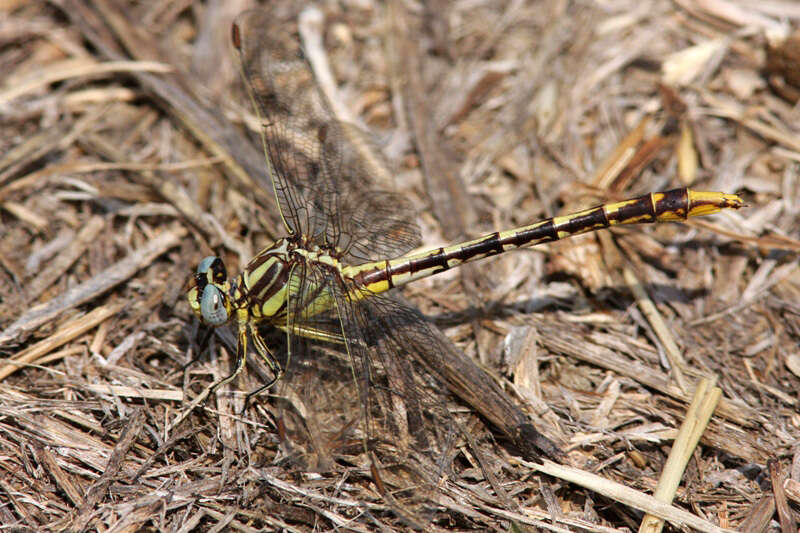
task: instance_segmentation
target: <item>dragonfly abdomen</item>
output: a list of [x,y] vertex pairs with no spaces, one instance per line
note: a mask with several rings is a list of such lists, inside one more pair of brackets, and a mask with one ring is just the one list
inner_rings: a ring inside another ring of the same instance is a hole
[[554,241],[576,235],[609,227],[613,225],[685,220],[690,217],[712,214],[726,208],[739,208],[743,206],[742,200],[736,195],[693,191],[685,188],[662,192],[652,193],[633,199],[602,205],[575,213],[551,218],[526,226],[502,232],[496,232],[474,240],[391,260],[365,264],[353,268],[350,274],[356,277],[373,292],[378,292],[447,270],[467,262],[502,253],[512,249]]

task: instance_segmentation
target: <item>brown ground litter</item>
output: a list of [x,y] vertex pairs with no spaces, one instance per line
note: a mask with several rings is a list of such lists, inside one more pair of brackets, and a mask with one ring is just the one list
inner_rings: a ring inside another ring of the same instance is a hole
[[[375,173],[385,171],[417,210],[425,246],[435,246],[605,202],[683,186],[741,194],[748,208],[682,224],[624,227],[496,257],[411,284],[401,294],[450,339],[454,367],[463,355],[487,370],[448,383],[461,399],[438,390],[452,417],[452,444],[443,460],[453,468],[426,497],[425,527],[462,531],[648,531],[684,529],[797,532],[800,519],[800,114],[800,32],[800,8],[793,0],[700,2],[657,0],[643,2],[342,0],[319,2],[304,42],[306,58],[331,62],[337,114],[361,125],[376,139]],[[337,354],[321,354],[334,365],[298,376],[352,413],[331,432],[329,413],[302,411],[309,398],[262,395],[241,415],[242,391],[254,390],[269,373],[255,361],[239,380],[175,423],[194,398],[229,370],[233,356],[217,338],[193,365],[202,333],[184,298],[191,275],[202,257],[219,253],[233,272],[283,232],[265,176],[266,170],[229,42],[231,20],[253,2],[22,1],[0,1],[0,503],[0,522],[7,531],[395,531],[414,525],[391,503],[415,501],[402,465],[382,464],[387,474],[376,479],[359,441],[359,405],[349,402],[348,375],[336,371]],[[274,409],[282,402],[332,454],[313,463],[290,437],[297,429]],[[560,446],[563,456],[535,464],[525,425],[530,422]],[[274,1],[263,9],[297,39],[298,5]],[[409,489],[382,496],[380,485]]]

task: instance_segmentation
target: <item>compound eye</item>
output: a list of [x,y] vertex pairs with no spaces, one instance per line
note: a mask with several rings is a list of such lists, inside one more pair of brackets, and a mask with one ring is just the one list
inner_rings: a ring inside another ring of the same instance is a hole
[[196,272],[198,274],[206,274],[210,270],[213,263],[217,258],[214,256],[207,256],[198,264]]
[[200,306],[201,315],[203,320],[208,324],[212,326],[218,326],[224,324],[228,319],[228,312],[225,305],[224,296],[221,290],[216,286],[209,284],[203,290]]
[[227,278],[227,273],[223,261],[218,256],[207,256],[198,264],[197,271],[198,275],[206,276],[210,282],[219,283],[223,283]]

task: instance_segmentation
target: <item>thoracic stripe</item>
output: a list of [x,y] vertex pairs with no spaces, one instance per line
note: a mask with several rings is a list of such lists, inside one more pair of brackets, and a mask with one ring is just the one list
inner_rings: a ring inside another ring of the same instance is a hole
[[250,294],[261,301],[268,300],[286,281],[285,270],[283,261],[273,257],[268,261],[264,262],[256,268],[248,267],[248,283],[251,284],[249,290]]

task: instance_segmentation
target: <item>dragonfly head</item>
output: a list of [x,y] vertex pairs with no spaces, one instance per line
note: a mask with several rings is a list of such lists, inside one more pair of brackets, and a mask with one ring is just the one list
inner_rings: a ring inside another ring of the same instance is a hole
[[229,289],[229,283],[226,269],[222,260],[215,256],[210,256],[203,259],[199,264],[194,278],[195,284],[189,291],[187,295],[191,308],[203,323],[212,326],[219,326],[227,322],[231,315],[231,303],[228,297]]

